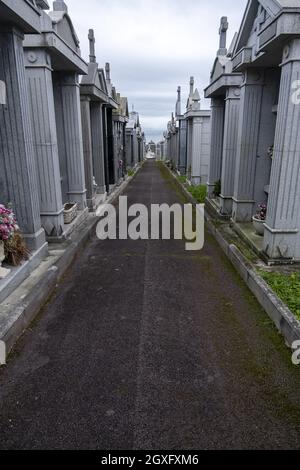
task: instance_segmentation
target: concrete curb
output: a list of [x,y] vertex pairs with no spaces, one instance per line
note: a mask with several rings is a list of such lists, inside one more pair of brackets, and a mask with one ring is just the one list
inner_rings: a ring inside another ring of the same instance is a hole
[[[5,344],[6,356],[7,356],[24,331],[31,323],[47,302],[53,293],[58,283],[75,260],[79,252],[83,250],[89,241],[93,236],[95,228],[99,219],[96,215],[88,218],[88,223],[84,222],[84,228],[78,231],[76,238],[70,241],[68,246],[62,255],[51,268],[46,271],[38,282],[23,300],[6,315],[6,320],[5,325],[0,327],[0,340]],[[111,195],[105,202],[105,204],[113,203],[127,187],[137,174],[141,167],[138,167],[134,175],[126,179]]]
[[[223,236],[221,232],[214,226],[210,217],[205,210],[205,215],[207,227],[218,243],[223,251],[256,298],[268,315],[284,338],[288,347],[292,348],[293,341],[300,340],[300,322],[289,309],[278,297],[270,287],[256,271],[252,264],[247,260],[241,252],[234,244],[230,244]],[[167,166],[171,174],[182,189],[192,204],[197,204],[197,202]]]

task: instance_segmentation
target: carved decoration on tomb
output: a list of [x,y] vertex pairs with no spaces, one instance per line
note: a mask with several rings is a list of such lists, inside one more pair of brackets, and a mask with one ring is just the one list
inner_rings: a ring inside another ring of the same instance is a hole
[[63,234],[63,230],[62,226],[56,227],[56,225],[54,225],[52,221],[48,220],[47,220],[43,223],[43,227],[45,231],[47,237],[59,237]]
[[37,56],[34,52],[30,52],[27,54],[27,58],[28,62],[33,63],[35,63],[37,60]]

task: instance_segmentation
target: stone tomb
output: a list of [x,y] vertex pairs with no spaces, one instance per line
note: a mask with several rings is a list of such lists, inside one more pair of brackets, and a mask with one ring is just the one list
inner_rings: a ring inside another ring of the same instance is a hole
[[128,103],[127,98],[123,97],[113,89],[114,98],[118,105],[117,109],[113,111],[114,138],[115,150],[114,148],[115,158],[115,178],[118,183],[125,175],[126,169],[126,126],[129,119]]
[[45,249],[45,234],[41,225],[38,180],[36,165],[33,131],[30,114],[30,102],[28,93],[24,62],[23,45],[24,33],[39,34],[41,29],[41,22],[42,8],[48,8],[47,2],[43,1],[38,2],[21,0],[14,2],[7,0],[0,0],[0,73],[1,93],[0,116],[0,157],[1,161],[0,184],[0,201],[5,204],[11,202],[17,217],[19,224],[30,251]]
[[[219,68],[219,76],[212,80],[206,91],[206,96],[213,98],[213,142],[211,160],[210,180],[211,194],[214,182],[221,174],[221,211],[231,216],[240,230],[249,225],[259,203],[267,203],[267,218],[265,222],[262,250],[270,262],[287,262],[300,261],[300,183],[300,138],[299,134],[300,106],[298,98],[300,65],[300,5],[298,0],[249,0],[241,27],[228,54],[218,55],[215,71]],[[224,96],[239,103],[224,104]],[[217,88],[226,92],[218,94]],[[227,113],[220,110],[227,106]],[[225,87],[219,86],[222,81]],[[222,118],[226,121],[221,125]]]
[[87,75],[82,77],[80,88],[84,154],[86,184],[87,192],[87,202],[90,211],[96,210],[98,204],[104,200],[109,189],[109,182],[107,134],[107,124],[106,107],[111,107],[104,71],[100,69],[96,60],[94,30],[89,30],[90,56]]
[[41,34],[25,34],[24,46],[26,74],[29,91],[30,109],[30,118],[33,124],[33,138],[38,176],[39,197],[41,220],[48,238],[59,241],[65,239],[66,229],[63,216],[64,203],[77,203],[79,211],[84,214],[86,210],[86,189],[84,167],[82,131],[80,107],[79,82],[79,74],[86,74],[88,70],[87,65],[81,57],[78,40],[64,1],[54,1],[53,11],[48,14],[41,10]]

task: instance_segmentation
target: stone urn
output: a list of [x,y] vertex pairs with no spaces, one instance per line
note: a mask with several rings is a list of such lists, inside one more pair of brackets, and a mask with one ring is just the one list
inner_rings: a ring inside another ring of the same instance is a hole
[[257,217],[253,216],[253,224],[255,231],[256,234],[260,236],[264,236],[264,230],[265,230],[264,226],[265,220],[258,219]]
[[10,270],[2,267],[2,262],[4,261],[5,257],[4,247],[4,243],[1,239],[0,242],[0,279],[2,279],[6,277],[10,272]]

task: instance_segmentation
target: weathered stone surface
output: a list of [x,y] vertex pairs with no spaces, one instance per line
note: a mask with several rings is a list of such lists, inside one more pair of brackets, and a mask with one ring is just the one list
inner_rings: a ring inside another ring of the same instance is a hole
[[[232,217],[237,222],[250,222],[257,209],[258,204],[267,204],[267,219],[265,224],[264,251],[270,262],[281,261],[300,261],[300,251],[299,184],[298,179],[300,160],[300,155],[298,151],[299,103],[298,96],[300,52],[299,39],[295,29],[299,22],[300,4],[291,0],[280,2],[249,2],[239,32],[236,36],[226,56],[218,55],[214,63],[210,84],[205,91],[205,96],[212,98],[212,133],[217,127],[218,118],[214,116],[214,100],[219,99],[225,103],[225,92],[227,97],[223,136],[220,125],[212,144],[210,173],[216,175],[222,158],[220,212]],[[240,88],[239,112],[237,102],[228,98],[230,91]],[[216,142],[222,140],[222,153],[216,153],[213,148]],[[209,194],[212,182],[209,181]]]
[[23,54],[23,34],[15,28],[10,28],[5,32],[1,28],[0,39],[0,78],[6,85],[6,105],[0,105],[0,149],[1,165],[3,169],[0,173],[0,194],[1,202],[6,203],[12,202],[21,229],[26,239],[30,249],[39,249],[45,242],[44,232],[41,227],[36,164],[34,156],[33,136],[28,93]]

